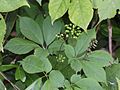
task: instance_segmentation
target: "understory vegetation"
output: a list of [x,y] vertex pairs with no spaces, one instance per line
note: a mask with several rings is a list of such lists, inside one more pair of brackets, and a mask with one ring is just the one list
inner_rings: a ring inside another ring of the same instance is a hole
[[0,90],[120,90],[120,10],[120,0],[0,0]]

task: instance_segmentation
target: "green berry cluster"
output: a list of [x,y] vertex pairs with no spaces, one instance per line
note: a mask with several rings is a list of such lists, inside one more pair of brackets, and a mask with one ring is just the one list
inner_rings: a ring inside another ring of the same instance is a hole
[[75,24],[69,23],[71,24],[66,24],[65,27],[65,31],[66,37],[74,38],[78,38],[76,37],[80,36],[81,32],[80,27],[73,25]]
[[58,54],[60,55],[56,56],[57,61],[60,62],[65,62],[63,61],[67,58],[61,54]]
[[66,38],[64,37],[69,38],[75,38],[76,39],[79,35],[80,37],[81,31],[80,27],[73,25],[75,24],[69,23],[71,24],[66,24],[65,27],[65,33],[63,33],[56,35],[58,39],[59,38]]

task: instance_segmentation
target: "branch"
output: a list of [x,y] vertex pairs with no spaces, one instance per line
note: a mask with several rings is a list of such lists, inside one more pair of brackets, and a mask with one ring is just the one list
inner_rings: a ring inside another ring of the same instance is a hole
[[112,25],[110,19],[106,20],[108,21],[108,26],[109,38],[109,52],[112,56]]
[[20,90],[17,86],[12,83],[1,71],[0,74],[6,81],[8,81],[15,90]]

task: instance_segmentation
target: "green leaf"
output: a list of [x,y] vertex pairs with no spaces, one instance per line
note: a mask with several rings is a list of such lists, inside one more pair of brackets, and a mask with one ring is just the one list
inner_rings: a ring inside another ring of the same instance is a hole
[[40,48],[36,48],[34,54],[35,55],[38,57],[47,57],[49,54],[47,50],[39,47]]
[[117,84],[116,83],[116,76],[119,80],[120,78],[120,64],[114,64],[110,66],[105,68],[107,77],[107,80],[111,83]]
[[103,68],[98,67],[96,64],[93,64],[88,61],[84,61],[86,62],[82,62],[83,70],[85,74],[88,78],[92,78],[100,82],[105,82],[106,84],[106,73]]
[[90,0],[72,0],[70,5],[68,13],[69,13],[69,17],[70,19],[74,24],[79,26],[85,30],[86,30],[93,16],[92,2],[91,4]]
[[[0,20],[1,18],[0,23],[0,51],[4,52],[3,51],[3,44],[4,36],[6,32],[6,25],[4,20],[1,14],[0,15]],[[0,4],[1,4],[1,3],[0,2]]]
[[39,24],[35,22],[32,18],[24,17],[20,17],[20,29],[23,35],[29,39],[39,44],[42,44],[43,46],[43,37],[41,29],[39,25],[37,25]]
[[103,67],[107,66],[112,64],[114,60],[111,55],[107,52],[103,50],[98,50],[94,51],[87,56],[89,57],[85,58],[91,62],[96,63],[98,66]]
[[41,59],[44,64],[43,70],[47,73],[51,71],[52,70],[52,66],[49,60],[47,59],[49,58],[45,58],[41,57]]
[[52,70],[52,66],[50,62],[47,57],[49,55],[47,50],[40,48],[36,48],[35,51],[34,55],[41,59],[45,66],[44,67],[44,71],[48,72],[47,73],[51,71]]
[[72,83],[76,83],[77,81],[81,79],[81,76],[76,74],[73,74],[71,77],[71,81]]
[[76,55],[81,54],[83,54],[88,48],[90,44],[91,40],[95,39],[96,38],[96,34],[95,30],[91,29],[93,30],[89,30],[87,33],[83,32],[77,39],[77,43],[75,47]]
[[25,90],[40,90],[42,83],[42,79],[40,78],[36,80],[32,83],[32,84],[28,86]]
[[76,72],[81,71],[82,67],[82,66],[81,62],[77,59],[71,59],[70,62],[71,68],[76,71]]
[[42,72],[44,71],[43,67],[44,69],[44,64],[41,59],[36,56],[32,55],[29,55],[31,56],[27,56],[24,60],[23,58],[23,62],[22,60],[21,63],[23,67],[23,69],[28,73],[32,73],[30,74]]
[[63,87],[65,79],[63,75],[60,71],[56,70],[54,70],[50,72],[49,77],[50,81],[54,87],[58,88],[59,87]]
[[0,68],[1,73],[2,72],[15,68],[17,68],[17,65],[10,64],[8,65],[1,65]]
[[41,7],[42,3],[41,5],[42,0],[36,0],[40,5]]
[[[22,8],[23,12],[20,13],[21,14],[21,16],[27,16],[30,17],[30,18],[35,19],[37,15],[39,15],[40,12],[39,7],[37,5],[35,5],[35,3],[31,3],[29,2],[30,7],[24,7]],[[23,12],[24,12],[24,13]]]
[[120,10],[120,4],[119,6],[120,0],[114,0],[116,6],[117,7],[115,8]]
[[7,89],[1,80],[0,81],[0,90],[7,90]]
[[74,48],[70,45],[65,45],[65,53],[68,58],[72,58],[75,57],[75,52]]
[[69,7],[70,1],[71,0],[50,0],[49,5],[49,13],[51,17],[53,23],[56,19],[57,19],[61,17],[65,14]]
[[93,4],[93,8],[98,9],[98,8],[100,4],[100,2],[101,4],[103,0],[91,0],[92,4]]
[[[14,12],[9,12],[6,17],[6,21],[5,19],[6,23],[6,29],[5,40],[9,37],[13,29],[16,22],[18,21],[17,16],[17,11],[12,11]],[[17,19],[17,20],[16,21],[16,19]]]
[[29,5],[26,0],[12,0],[12,3],[11,0],[0,0],[0,12],[9,12],[17,9],[22,6],[26,6],[25,5],[29,6]]
[[15,75],[15,79],[18,80],[22,80],[20,81],[25,82],[26,78],[26,76],[22,68],[20,67],[19,66],[16,70]]
[[117,77],[116,79],[118,84],[118,90],[120,90],[120,81]]
[[9,41],[8,42],[5,46],[4,48],[16,54],[25,54],[29,52],[38,47],[40,47],[38,45],[30,41],[24,39],[18,38],[14,38]]
[[64,49],[64,44],[63,46],[64,42],[64,41],[60,39],[59,40],[55,40],[52,44],[49,45],[48,49],[49,53],[53,53],[52,54],[59,52],[57,51],[63,51]]
[[103,0],[100,4],[99,2],[98,11],[98,12],[100,20],[101,21],[109,18],[113,18],[116,14],[116,10],[117,8],[115,2],[117,0],[112,1],[114,0]]
[[55,22],[54,23],[52,26],[51,21],[51,20],[49,16],[44,20],[43,25],[43,29],[44,39],[47,45],[47,46],[55,39],[57,34],[59,34],[62,29],[63,25],[63,22],[60,20],[59,20]]
[[65,80],[65,90],[73,90],[71,86],[69,81],[67,80]]
[[96,80],[89,78],[82,78],[84,79],[79,79],[75,84],[79,87],[81,88],[79,89],[75,89],[78,90],[97,90],[95,89],[100,90],[104,90],[99,84]]
[[39,75],[37,74],[26,74],[26,78],[25,85],[28,86],[32,84],[33,82],[39,78]]
[[42,14],[43,13],[39,13],[38,17],[37,15],[35,19],[35,20],[39,25],[42,30],[43,28],[43,24],[44,18]]
[[59,89],[53,86],[50,80],[47,80],[42,87],[41,90],[59,90]]

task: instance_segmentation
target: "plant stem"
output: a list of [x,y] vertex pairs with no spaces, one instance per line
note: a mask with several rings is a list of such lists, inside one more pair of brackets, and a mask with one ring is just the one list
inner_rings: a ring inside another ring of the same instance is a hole
[[108,21],[108,26],[109,38],[109,52],[112,56],[112,25],[110,19],[106,20]]
[[0,74],[6,81],[8,81],[15,90],[20,90],[17,86],[12,83],[1,71]]

